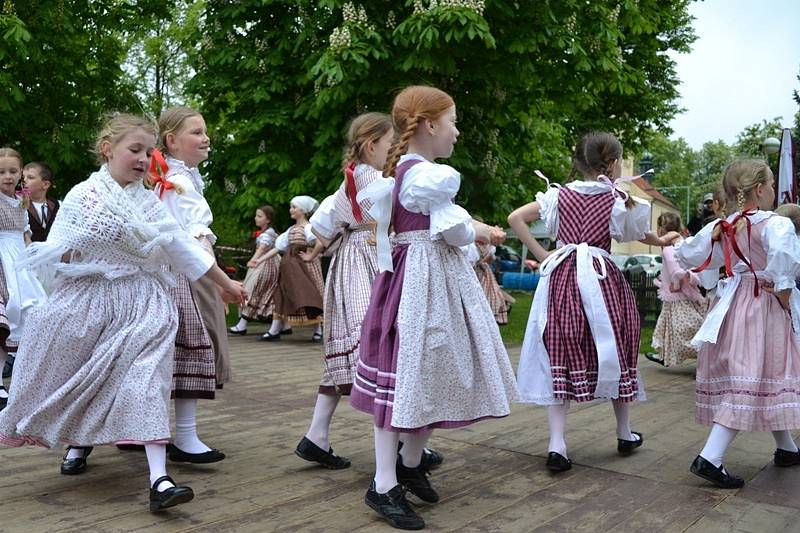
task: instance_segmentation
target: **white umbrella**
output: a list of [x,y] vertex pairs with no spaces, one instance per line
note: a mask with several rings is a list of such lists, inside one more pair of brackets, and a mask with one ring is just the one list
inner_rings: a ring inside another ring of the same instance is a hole
[[797,200],[795,185],[794,152],[793,140],[789,128],[783,128],[782,137],[779,153],[778,180],[778,193],[777,198],[778,204],[793,203]]

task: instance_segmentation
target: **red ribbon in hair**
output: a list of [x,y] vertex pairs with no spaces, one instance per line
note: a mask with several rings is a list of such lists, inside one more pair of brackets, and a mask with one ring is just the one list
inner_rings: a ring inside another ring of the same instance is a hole
[[344,168],[345,178],[345,186],[347,195],[349,199],[354,217],[357,223],[361,224],[363,219],[362,212],[357,200],[357,193],[354,172],[356,166],[355,162],[351,162]]
[[264,230],[257,229],[252,232],[251,235],[253,238],[257,238],[262,234]]
[[730,224],[725,220],[720,220],[715,227],[720,229],[718,237],[712,237],[712,246],[711,251],[707,259],[699,266],[691,270],[696,273],[704,271],[710,264],[713,256],[714,244],[719,241],[723,249],[723,254],[725,265],[726,273],[728,277],[733,276],[732,267],[732,253],[745,264],[753,275],[755,281],[754,296],[758,297],[759,293],[759,285],[756,273],[752,264],[745,256],[739,247],[736,237],[736,226],[739,220],[745,219],[747,229],[748,249],[750,245],[752,224],[748,216],[755,214],[755,211],[745,211],[735,217]]
[[161,187],[158,190],[159,199],[161,199],[165,191],[170,189],[174,189],[174,185],[165,178],[166,174],[169,168],[161,152],[156,148],[151,155],[151,162],[148,175],[148,178],[151,184],[155,188]]

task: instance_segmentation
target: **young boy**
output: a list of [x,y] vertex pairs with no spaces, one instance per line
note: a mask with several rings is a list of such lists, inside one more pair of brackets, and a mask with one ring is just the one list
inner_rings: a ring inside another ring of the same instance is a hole
[[59,203],[54,200],[47,198],[47,193],[53,182],[53,174],[49,166],[42,162],[32,162],[24,165],[23,172],[24,185],[30,192],[31,203],[28,209],[29,221],[31,232],[31,240],[35,242],[40,241],[45,241],[59,208]]

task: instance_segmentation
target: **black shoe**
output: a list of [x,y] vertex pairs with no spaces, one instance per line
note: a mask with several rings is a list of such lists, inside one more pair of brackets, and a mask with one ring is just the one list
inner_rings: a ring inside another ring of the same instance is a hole
[[236,326],[232,326],[228,328],[228,333],[235,335],[246,335],[247,333],[247,328],[246,328],[242,330],[237,329]]
[[411,468],[404,466],[402,462],[402,457],[398,456],[396,464],[396,473],[398,482],[402,485],[410,492],[422,500],[428,503],[435,503],[439,501],[439,496],[428,480],[429,470],[421,464],[417,467]]
[[[179,486],[168,476],[162,476],[155,481],[150,489],[149,500],[149,507],[151,512],[157,512],[170,507],[191,501],[195,497],[191,488],[187,486]],[[175,486],[166,489],[162,491],[157,491],[156,488],[162,481],[168,481]]]
[[190,453],[182,451],[173,444],[169,448],[168,456],[171,461],[176,462],[199,464],[206,464],[218,462],[225,459],[225,454],[216,449],[212,449],[202,453]]
[[[0,397],[0,411],[2,411],[6,406],[8,402],[8,397]],[[4,391],[6,390],[2,384],[1,382],[0,384],[0,391]]]
[[365,496],[364,500],[366,504],[380,515],[394,528],[407,530],[419,530],[425,528],[425,523],[423,519],[413,511],[405,496],[405,490],[398,484],[385,494],[379,494],[375,489],[375,482],[373,481]]
[[546,463],[546,468],[552,472],[561,472],[570,470],[572,466],[571,460],[556,452],[550,450]]
[[294,332],[293,331],[291,327],[284,330],[282,330],[278,333],[281,335],[290,335]]
[[721,488],[741,488],[744,484],[744,479],[730,474],[725,471],[721,464],[719,468],[715,466],[700,455],[698,455],[690,466],[690,471],[694,474],[708,481]]
[[336,470],[350,467],[351,463],[349,459],[335,455],[331,447],[327,452],[315,444],[306,437],[303,437],[297,446],[295,452],[297,456],[307,461],[315,462],[328,469]]
[[116,447],[120,450],[125,451],[129,451],[144,452],[145,448],[144,445],[138,444],[117,444]]
[[281,336],[280,332],[279,334],[272,334],[268,332],[266,332],[258,338],[258,341],[273,342],[280,341]]
[[659,356],[655,353],[649,352],[644,354],[647,359],[662,366],[665,366],[665,363],[663,359],[658,357]]
[[321,342],[322,338],[322,334],[320,333],[314,333],[311,338],[311,342],[316,343]]
[[443,456],[439,453],[434,450],[430,449],[424,448],[422,454],[421,463],[425,466],[430,470],[437,468],[443,463]]
[[[443,455],[436,451],[428,448],[423,448],[423,451],[421,459],[421,464],[427,467],[428,470],[432,470],[438,468],[443,462]],[[402,448],[404,443],[401,440],[398,445],[398,455]]]
[[[76,475],[84,473],[87,468],[87,457],[92,451],[94,447],[68,446],[60,467],[61,474],[66,475]],[[83,457],[77,458],[67,459],[67,455],[70,449],[81,449],[85,451]]]
[[635,440],[631,440],[617,439],[618,443],[618,452],[620,455],[627,456],[632,454],[634,450],[642,445],[644,440],[642,434],[638,432],[632,431],[632,434],[639,438]]
[[776,449],[773,461],[775,466],[782,467],[786,467],[798,465],[800,464],[800,451],[791,452],[786,450],[780,449]]
[[13,371],[13,366],[16,358],[9,355],[6,359],[2,372],[2,378],[6,379],[11,378]]

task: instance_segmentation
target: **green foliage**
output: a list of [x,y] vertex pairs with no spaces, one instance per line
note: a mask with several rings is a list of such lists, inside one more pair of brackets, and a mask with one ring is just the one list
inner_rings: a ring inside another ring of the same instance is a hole
[[125,57],[125,49],[118,35],[138,19],[146,2],[86,2],[75,0],[34,0],[18,1],[4,0],[0,19],[0,84],[4,89],[0,94],[0,146],[12,146],[21,152],[26,161],[38,159],[53,165],[56,175],[57,195],[64,195],[71,185],[85,178],[96,165],[90,152],[101,116],[109,110],[139,110],[131,86],[123,82],[121,65]]
[[750,125],[737,135],[737,140],[734,146],[737,155],[753,157],[763,157],[764,153],[762,146],[764,140],[769,137],[774,137],[780,139],[783,127],[781,121],[781,117],[777,117],[770,120],[762,120],[762,122]]
[[450,163],[464,175],[458,201],[489,222],[501,222],[512,208],[529,200],[540,185],[531,175],[536,167],[557,179],[568,173],[571,148],[580,132],[591,129],[611,130],[621,136],[630,151],[652,136],[653,129],[666,130],[677,109],[675,104],[677,80],[668,50],[687,51],[694,38],[687,9],[688,1],[624,0],[615,3],[578,1],[538,2],[459,0],[411,0],[392,2],[346,2],[339,0],[262,0],[240,1],[209,0],[193,40],[200,45],[188,57],[197,74],[186,87],[202,104],[202,111],[213,130],[214,152],[208,168],[213,182],[207,192],[218,218],[228,227],[214,227],[226,243],[242,240],[254,209],[266,201],[282,211],[294,194],[328,195],[341,183],[340,158],[347,121],[367,110],[389,111],[393,95],[407,84],[432,84],[452,94],[457,104],[461,137]]

